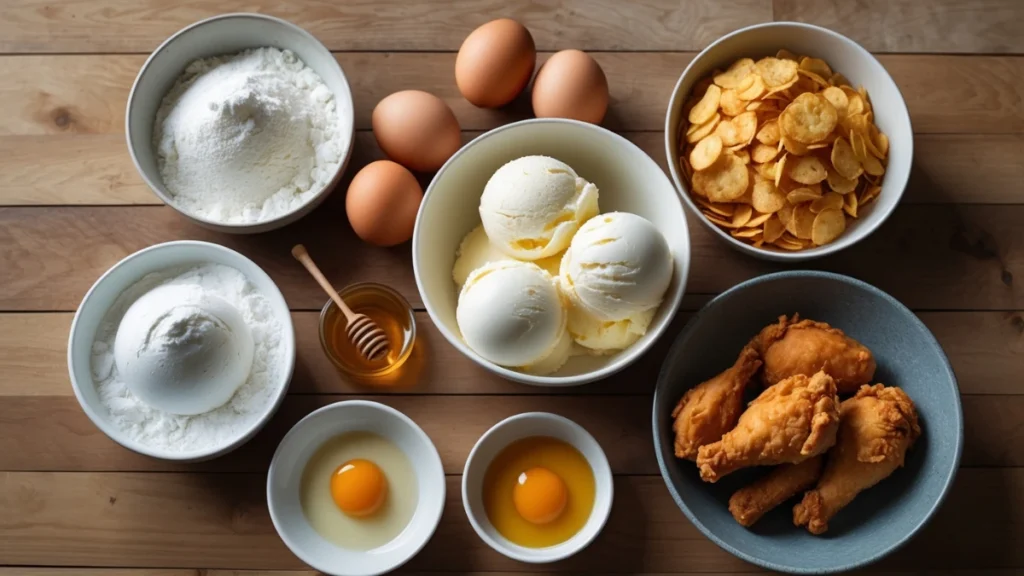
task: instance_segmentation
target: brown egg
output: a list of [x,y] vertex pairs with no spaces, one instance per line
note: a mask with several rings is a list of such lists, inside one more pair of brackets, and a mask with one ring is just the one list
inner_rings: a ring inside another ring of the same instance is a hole
[[532,104],[535,116],[539,118],[555,117],[579,120],[599,124],[605,116],[609,100],[609,91],[607,79],[599,64],[589,55],[579,50],[564,50],[553,55],[542,65],[535,78],[532,90]]
[[430,172],[439,169],[461,146],[460,128],[457,119],[446,103],[436,96],[426,92],[415,90],[407,90],[394,93],[381,100],[374,109],[372,115],[372,129],[380,147],[389,158],[413,170]]
[[414,175],[400,164],[386,160],[380,160],[368,164],[356,174],[348,188],[346,199],[346,210],[349,221],[356,234],[364,241],[380,246],[391,246],[403,243],[411,239],[418,210],[423,197],[422,189]]
[[536,50],[534,41],[529,31],[517,21],[503,18],[486,23],[474,30],[465,40],[461,46],[456,59],[455,76],[459,90],[467,100],[478,107],[495,108],[508,104],[527,86],[535,66]]

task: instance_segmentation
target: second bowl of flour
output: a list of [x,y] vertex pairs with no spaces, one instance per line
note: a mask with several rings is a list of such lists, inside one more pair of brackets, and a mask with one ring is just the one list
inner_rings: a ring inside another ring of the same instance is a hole
[[140,71],[128,101],[126,127],[129,149],[138,171],[159,198],[191,220],[206,227],[226,232],[255,233],[281,227],[302,217],[322,202],[340,179],[350,157],[353,138],[353,107],[349,85],[337,61],[318,40],[300,28],[281,19],[255,14],[229,14],[201,21],[176,33],[155,50]]
[[295,363],[295,336],[287,303],[270,277],[251,260],[232,250],[206,242],[180,241],[155,245],[124,258],[96,281],[84,298],[73,320],[68,345],[68,368],[73,389],[85,413],[104,434],[128,449],[157,458],[179,461],[207,460],[229,452],[252,438],[273,415],[286,393]]

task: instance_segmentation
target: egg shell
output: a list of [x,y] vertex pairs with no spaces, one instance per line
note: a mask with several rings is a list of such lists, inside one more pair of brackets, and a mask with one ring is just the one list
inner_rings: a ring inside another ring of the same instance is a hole
[[528,84],[536,63],[536,47],[531,34],[523,25],[514,20],[504,18],[491,21],[478,27],[465,39],[458,52],[455,68],[456,83],[462,95],[476,107],[493,108],[504,106],[516,98]]
[[346,212],[352,228],[363,241],[380,246],[393,246],[411,240],[416,217],[423,195],[422,188],[413,174],[401,165],[387,160],[379,160],[369,164],[357,173],[348,187],[346,198]]
[[461,146],[460,126],[450,107],[438,97],[427,92],[415,90],[407,90],[394,93],[381,100],[373,110],[371,121],[374,134],[380,147],[388,157],[412,170],[429,172],[439,169]]
[[598,124],[602,121],[607,111],[609,100],[609,89],[607,79],[599,64],[590,55],[578,50],[563,50],[553,55],[542,65],[535,78],[532,90],[532,104],[535,116],[539,118],[566,118]]

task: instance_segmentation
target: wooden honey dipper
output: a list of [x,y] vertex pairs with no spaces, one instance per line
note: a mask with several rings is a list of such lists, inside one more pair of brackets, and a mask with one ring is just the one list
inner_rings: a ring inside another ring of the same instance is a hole
[[383,358],[388,352],[390,347],[387,336],[383,330],[370,318],[363,314],[353,312],[345,303],[314,262],[306,249],[301,243],[293,247],[292,254],[305,268],[331,298],[345,317],[347,322],[346,333],[349,339],[365,359],[372,361]]

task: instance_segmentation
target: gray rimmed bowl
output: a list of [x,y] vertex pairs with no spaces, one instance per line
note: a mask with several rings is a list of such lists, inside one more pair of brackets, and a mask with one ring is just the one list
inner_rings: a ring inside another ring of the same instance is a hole
[[[354,140],[354,115],[352,95],[346,76],[331,52],[311,34],[293,23],[270,16],[252,13],[233,13],[219,15],[191,24],[172,35],[156,48],[143,65],[130,92],[126,110],[126,133],[128,148],[134,164],[142,178],[158,198],[191,221],[203,227],[221,232],[243,234],[260,233],[285,226],[309,213],[323,202],[341,179],[350,158]],[[153,141],[153,130],[157,112],[164,97],[187,66],[196,59],[235,54],[251,48],[272,47],[292,52],[320,77],[333,94],[338,113],[348,130],[344,135],[342,158],[331,180],[304,203],[281,215],[254,223],[232,223],[217,221],[186,211],[177,205],[173,196],[163,182]]]
[[[914,313],[883,291],[853,278],[825,272],[795,271],[764,275],[735,286],[709,302],[680,332],[661,370],[653,402],[653,435],[661,473],[676,503],[693,524],[720,547],[742,559],[769,569],[798,574],[838,573],[867,565],[898,549],[920,531],[938,509],[953,483],[963,447],[963,419],[956,377],[939,343]],[[671,411],[685,390],[730,366],[745,342],[780,315],[795,313],[836,326],[871,349],[878,364],[875,381],[902,387],[915,402],[924,433],[907,455],[906,465],[878,485],[860,494],[855,501],[829,522],[829,532],[816,537],[792,524],[792,509],[795,499],[771,511],[749,530],[737,524],[727,509],[730,494],[765,472],[757,469],[740,471],[714,484],[702,483],[694,463],[674,458]]]

